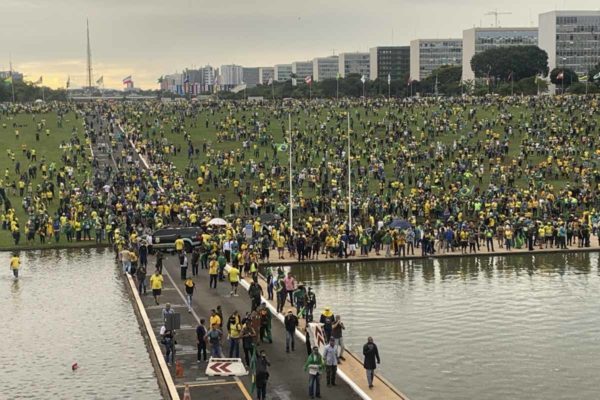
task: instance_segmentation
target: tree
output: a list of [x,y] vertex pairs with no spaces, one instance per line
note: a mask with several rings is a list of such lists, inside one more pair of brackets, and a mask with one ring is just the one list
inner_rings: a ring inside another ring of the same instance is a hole
[[573,70],[566,68],[554,68],[550,74],[550,79],[552,83],[556,85],[560,85],[566,87],[570,85],[579,81],[577,74]]
[[534,76],[540,74],[545,77],[548,73],[548,56],[545,51],[536,46],[513,46],[509,47],[503,47],[493,48],[472,56],[471,65],[476,77],[481,78],[488,77],[493,78],[497,81],[514,81]]
[[451,96],[452,95],[456,95],[461,93],[461,87],[462,67],[460,66],[446,65],[433,70],[429,76],[417,83],[417,91],[423,94],[435,94],[436,78],[437,80],[437,88],[438,94]]
[[599,74],[600,74],[600,62],[588,71],[588,81],[594,82],[597,86],[600,86],[600,77],[596,79],[593,78]]

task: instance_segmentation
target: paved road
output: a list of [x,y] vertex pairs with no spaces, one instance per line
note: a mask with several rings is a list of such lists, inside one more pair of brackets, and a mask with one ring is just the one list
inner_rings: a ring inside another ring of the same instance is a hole
[[[181,282],[177,256],[166,256],[163,272],[165,284],[160,306],[155,306],[151,295],[141,296],[156,334],[158,334],[162,320],[162,308],[166,302],[170,302],[181,315],[182,321],[182,328],[177,335],[178,344],[176,349],[184,365],[185,379],[174,378],[177,386],[191,382],[193,386],[192,398],[215,399],[242,399],[246,398],[232,378],[211,378],[205,376],[206,363],[196,364],[195,333],[194,329],[200,317],[208,320],[210,310],[221,304],[225,321],[234,310],[238,310],[242,316],[250,309],[250,299],[242,288],[239,297],[229,297],[229,284],[220,281],[216,290],[208,288],[208,275],[206,270],[200,270],[199,276],[194,278],[196,289],[193,302],[194,313],[190,315],[185,307],[183,281]],[[265,349],[271,363],[270,376],[267,392],[267,398],[275,400],[291,400],[308,398],[308,376],[302,369],[308,353],[303,342],[297,341],[296,352],[285,353],[285,338],[283,325],[274,318],[272,326],[273,336],[273,344],[263,344],[258,348]],[[353,390],[338,377],[337,387],[326,387],[323,375],[321,393],[322,398],[339,399],[359,399]],[[251,386],[250,376],[240,379],[248,391]],[[151,257],[148,270],[151,271],[155,261]],[[228,346],[225,342],[224,353],[228,355]]]

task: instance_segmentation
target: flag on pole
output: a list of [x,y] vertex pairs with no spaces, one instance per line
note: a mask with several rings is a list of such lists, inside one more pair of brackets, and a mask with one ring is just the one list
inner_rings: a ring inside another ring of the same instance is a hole
[[586,74],[582,74],[584,75],[579,76],[579,81],[582,82],[587,82],[588,80],[588,75]]
[[389,74],[388,73],[387,80],[388,85],[392,84],[391,83],[391,75]]
[[338,72],[336,76],[336,79],[339,80],[341,76],[339,72]]
[[231,92],[236,93],[238,93],[246,89],[247,85],[245,84],[241,84],[236,86],[231,90]]
[[43,83],[43,79],[41,75],[40,77],[37,81],[33,82],[34,85],[38,85]]
[[600,72],[598,72],[598,73],[594,75],[592,79],[595,81],[598,80],[600,80]]
[[103,76],[102,76],[95,82],[99,85],[103,85]]
[[362,75],[360,80],[362,80],[360,81],[364,84],[366,81],[366,76],[364,75]]
[[511,71],[508,76],[507,80],[512,80],[513,76],[513,72]]
[[70,77],[69,75],[66,83],[66,88],[68,89],[70,86]]
[[158,78],[157,83],[162,83],[164,79],[164,77],[162,76]]
[[186,84],[184,83],[188,83],[190,82],[189,75],[186,74],[184,77],[184,79],[183,83]]
[[306,76],[304,79],[306,84],[310,85],[312,82],[312,76],[310,75]]
[[564,76],[564,71],[561,71],[561,72],[557,74],[556,79],[558,80],[562,80]]
[[411,84],[411,78],[409,75],[407,82],[407,86],[410,86]]
[[132,78],[132,76],[130,75],[124,78],[123,79],[123,84],[131,84],[133,83]]
[[274,78],[270,77],[267,84],[269,85],[273,85],[274,80],[272,79]]

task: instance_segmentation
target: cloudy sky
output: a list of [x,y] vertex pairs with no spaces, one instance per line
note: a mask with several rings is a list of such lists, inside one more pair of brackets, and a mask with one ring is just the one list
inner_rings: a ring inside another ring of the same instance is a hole
[[68,75],[75,86],[86,84],[86,53],[85,20],[89,17],[94,73],[94,79],[104,76],[105,87],[121,88],[122,77],[132,75],[137,87],[157,88],[156,79],[163,74],[182,70],[186,67],[234,63],[246,66],[268,66],[349,51],[366,51],[375,45],[403,45],[416,38],[462,37],[462,30],[475,26],[491,26],[494,18],[483,14],[495,9],[513,14],[499,16],[500,26],[537,26],[538,13],[558,9],[600,9],[599,0],[528,0],[506,0],[502,2],[487,0],[328,0],[280,1],[266,0],[230,0],[224,1],[181,0],[0,0],[0,52],[0,70],[8,69],[10,56],[14,69],[26,74],[26,80],[35,80],[43,74],[44,83],[52,87],[64,86]]

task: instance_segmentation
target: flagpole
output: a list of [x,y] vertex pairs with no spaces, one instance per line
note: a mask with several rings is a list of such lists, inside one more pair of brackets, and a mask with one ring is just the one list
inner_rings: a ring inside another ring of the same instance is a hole
[[350,232],[352,228],[352,203],[351,192],[352,194],[351,187],[351,170],[350,147],[350,110],[347,114],[348,131],[347,150],[348,154],[347,158],[348,168],[348,228]]
[[292,179],[292,141],[291,118],[291,113],[288,113],[288,120],[289,142],[289,207],[290,229],[290,233],[294,232],[293,231],[293,199],[292,192],[293,194]]
[[336,78],[336,102],[339,101],[339,72]]
[[15,98],[14,83],[14,79],[12,67],[12,61],[10,58],[9,62],[10,64],[10,68],[9,75],[11,79],[11,84],[12,98],[12,102],[15,103]]
[[272,93],[272,100],[274,103],[274,80],[271,81]]

